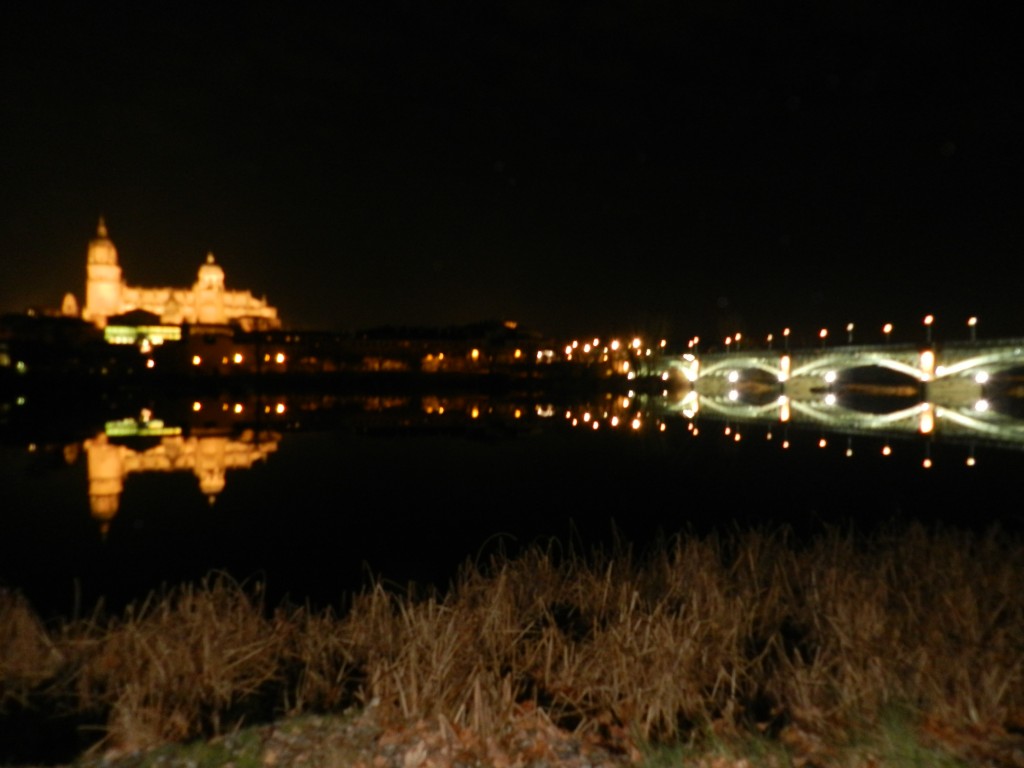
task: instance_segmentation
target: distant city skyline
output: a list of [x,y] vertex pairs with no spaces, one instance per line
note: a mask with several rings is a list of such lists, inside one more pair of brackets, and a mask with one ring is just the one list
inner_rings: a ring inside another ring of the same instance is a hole
[[555,335],[644,332],[674,339],[742,332],[753,338],[789,326],[804,333],[854,322],[866,332],[890,321],[908,339],[924,314],[933,314],[935,338],[965,337],[967,316],[978,316],[980,334],[1024,335],[1018,296],[1024,250],[1023,99],[1012,75],[1013,25],[965,7],[949,14],[878,6],[771,9],[752,3],[579,8],[530,2],[404,8],[389,1],[331,16],[258,4],[239,11],[166,9],[161,19],[130,8],[57,9],[39,6],[13,8],[0,35],[1,231],[0,312],[54,305],[83,283],[84,242],[104,215],[136,285],[175,285],[211,250],[237,285],[271,298],[288,324],[346,331],[389,324],[439,326],[505,318]]

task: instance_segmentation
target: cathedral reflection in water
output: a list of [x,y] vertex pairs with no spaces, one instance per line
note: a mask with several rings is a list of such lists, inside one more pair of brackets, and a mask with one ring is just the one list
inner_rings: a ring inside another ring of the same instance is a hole
[[[152,472],[191,472],[196,476],[200,490],[212,505],[225,486],[227,470],[249,469],[256,463],[264,460],[277,449],[280,435],[272,432],[258,432],[248,429],[235,436],[218,435],[182,436],[180,428],[164,428],[160,425],[154,431],[166,430],[173,433],[161,435],[156,446],[134,448],[121,442],[113,442],[107,432],[101,432],[83,443],[87,458],[89,507],[93,518],[100,524],[101,532],[105,534],[118,511],[125,482],[130,474]],[[145,435],[148,430],[143,422],[138,432]],[[123,427],[133,419],[114,423]]]
[[824,449],[833,447],[826,434],[846,437],[840,456],[852,457],[854,440],[871,454],[891,455],[898,440],[910,446],[924,469],[941,468],[931,452],[933,446],[943,442],[960,465],[975,466],[977,449],[1024,450],[1024,420],[1019,399],[1005,398],[985,402],[986,406],[927,403],[914,398],[866,398],[829,391],[794,400],[750,389],[703,396],[694,389],[670,389],[655,391],[593,392],[560,397],[534,392],[492,394],[478,393],[362,395],[313,392],[268,395],[221,392],[164,397],[133,409],[139,415],[112,419],[93,415],[68,432],[68,414],[55,414],[57,401],[22,397],[0,404],[0,437],[5,443],[51,448],[72,465],[85,450],[88,482],[88,508],[104,535],[118,513],[127,480],[132,474],[191,472],[200,491],[212,504],[225,487],[229,470],[249,470],[275,453],[285,434],[305,431],[350,433],[391,438],[407,435],[454,437],[488,441],[526,438],[541,433],[579,431],[597,436],[615,432],[639,436],[664,433],[727,441],[740,450],[741,437],[760,433],[783,451],[800,440]]

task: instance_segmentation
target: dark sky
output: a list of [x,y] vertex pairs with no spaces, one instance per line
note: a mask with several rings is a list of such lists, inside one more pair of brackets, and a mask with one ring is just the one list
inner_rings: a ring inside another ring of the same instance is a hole
[[500,317],[555,334],[646,330],[676,337],[741,330],[754,337],[790,323],[808,333],[854,319],[870,339],[886,319],[910,336],[925,312],[937,313],[936,335],[963,336],[966,315],[979,314],[983,333],[1024,334],[1021,300],[1024,283],[1024,91],[1013,65],[1016,27],[964,2],[954,12],[933,3],[745,2],[714,0],[650,2],[378,2],[340,4],[329,14],[293,4],[253,3],[230,12],[165,4],[143,12],[134,5],[5,5],[0,22],[0,312],[58,303],[64,291],[83,292],[85,249],[99,215],[105,215],[129,283],[140,285],[189,285],[207,249],[225,266],[229,286],[266,294],[288,324],[345,330],[385,324],[454,324]]

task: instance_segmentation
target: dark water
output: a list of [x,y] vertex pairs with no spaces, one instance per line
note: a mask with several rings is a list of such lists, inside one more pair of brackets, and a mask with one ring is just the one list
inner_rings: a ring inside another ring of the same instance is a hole
[[[281,398],[244,402],[243,414],[233,414],[233,397],[207,397],[200,416],[187,417],[192,400],[160,402],[153,410],[174,414],[184,430],[176,437],[99,437],[111,415],[129,412],[124,402],[78,420],[70,412],[52,420],[14,418],[9,407],[0,455],[0,584],[23,591],[42,613],[67,615],[103,599],[114,609],[159,587],[201,578],[215,569],[266,583],[270,596],[332,605],[373,579],[445,586],[465,561],[552,540],[585,548],[627,542],[640,550],[680,531],[726,530],[734,526],[786,524],[811,533],[827,523],[867,527],[894,521],[917,520],[980,528],[996,523],[1019,530],[1022,517],[1018,492],[1024,452],[909,437],[851,436],[771,423],[731,423],[699,415],[692,421],[655,399],[636,398],[621,408],[618,394],[572,403],[501,397]],[[115,513],[99,520],[91,506],[88,440],[120,452],[126,464],[157,455],[177,458],[179,469],[135,467],[124,475]],[[187,460],[188,443],[220,467],[223,488],[208,495]],[[632,414],[643,416],[639,430],[628,424]],[[254,424],[251,412],[271,413]],[[286,403],[283,415],[274,413],[277,402]]]

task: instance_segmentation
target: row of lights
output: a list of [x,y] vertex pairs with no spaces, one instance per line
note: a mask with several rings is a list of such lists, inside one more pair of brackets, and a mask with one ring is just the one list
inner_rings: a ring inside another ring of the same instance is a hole
[[[571,411],[566,411],[565,417],[575,427],[582,423],[589,426],[594,430],[599,429],[599,422],[589,411],[576,418]],[[729,437],[733,442],[738,443],[742,441],[742,433],[726,424],[723,429],[724,436]],[[638,412],[629,423],[630,427],[634,430],[640,430],[643,425],[641,416]],[[687,420],[687,430],[696,438],[700,432],[699,427],[692,421]],[[893,449],[889,443],[885,443],[880,450],[881,456],[886,457],[893,455]],[[618,416],[608,417],[607,413],[603,416],[608,419],[609,426],[616,427],[622,423]],[[976,465],[976,460],[973,449],[965,461],[965,466],[972,467]],[[935,464],[929,454],[922,461],[922,467],[929,470]],[[818,448],[825,449],[828,445],[828,439],[822,435],[817,442]],[[852,444],[848,443],[843,455],[849,458],[854,455]],[[781,448],[786,451],[792,446],[788,437],[781,440]],[[666,423],[658,421],[659,431],[666,431]],[[766,434],[766,440],[773,440],[773,433],[769,430]]]
[[[279,352],[272,356],[268,352],[264,356],[264,362],[273,362],[277,364],[284,364],[286,361],[286,356],[283,352]],[[242,364],[245,360],[245,356],[239,352],[235,352],[230,359],[230,362],[234,364]],[[191,362],[193,366],[198,366],[202,364],[203,358],[197,354],[192,357]],[[229,361],[229,358],[224,356],[221,362],[226,365]]]
[[[241,403],[236,402],[232,406],[227,403],[223,403],[221,409],[224,412],[231,412],[237,415],[242,414],[245,410],[245,406]],[[279,402],[274,405],[266,404],[264,407],[264,413],[275,413],[279,415],[285,413],[287,409],[283,402]],[[195,400],[192,405],[192,411],[197,413],[203,411],[203,405],[201,401]]]
[[[742,333],[738,332],[730,336],[725,337],[724,342],[727,352],[731,348],[738,350],[743,337]],[[932,327],[935,321],[935,315],[928,314],[922,320],[926,333],[926,342],[930,344],[932,340]],[[978,320],[977,316],[972,316],[967,319],[966,324],[970,333],[970,340],[973,342],[977,340],[977,332]],[[887,322],[882,325],[881,329],[887,344],[894,329],[893,323]],[[845,327],[848,343],[853,343],[855,327],[854,322],[848,322]],[[829,328],[823,327],[817,333],[823,347],[829,335]],[[688,349],[696,349],[700,339],[697,335],[688,341]],[[782,330],[782,336],[787,347],[791,333],[791,329],[787,327]],[[768,348],[772,348],[775,337],[772,332],[766,335],[766,341]]]
[[[723,430],[723,435],[730,438],[735,443],[741,442],[742,436],[738,430],[733,430],[731,426],[726,424]],[[972,448],[965,460],[965,466],[970,467],[976,466],[977,461]],[[886,443],[881,447],[880,452],[883,457],[889,457],[894,453],[890,443]],[[930,469],[935,465],[930,455],[926,455],[922,461],[922,468]],[[854,454],[852,442],[848,442],[843,455],[848,458],[852,458]],[[819,448],[824,449],[828,447],[828,439],[822,435],[816,443]],[[785,437],[781,442],[781,449],[788,450],[791,446],[791,441]],[[690,421],[687,426],[693,434],[697,435],[697,428]],[[773,433],[769,430],[766,434],[766,439],[770,441],[773,439]]]

